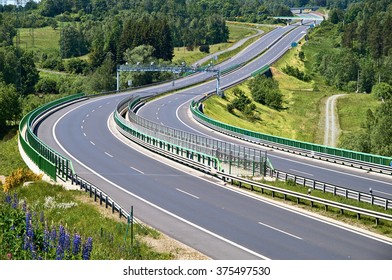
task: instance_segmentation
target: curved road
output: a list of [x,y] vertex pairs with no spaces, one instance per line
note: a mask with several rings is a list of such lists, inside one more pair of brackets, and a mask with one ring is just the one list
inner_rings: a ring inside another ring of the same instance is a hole
[[[215,259],[251,259],[255,258],[272,259],[392,259],[392,243],[388,240],[370,235],[343,225],[312,216],[295,209],[226,187],[214,178],[169,162],[134,145],[116,133],[111,122],[111,115],[116,105],[126,94],[101,97],[76,103],[59,110],[44,120],[38,129],[38,136],[55,149],[61,151],[72,159],[77,174],[90,181],[109,194],[125,208],[135,205],[136,216],[154,227]],[[162,85],[149,89],[143,89],[142,93],[150,90],[160,92]],[[192,94],[183,97],[190,98]]]

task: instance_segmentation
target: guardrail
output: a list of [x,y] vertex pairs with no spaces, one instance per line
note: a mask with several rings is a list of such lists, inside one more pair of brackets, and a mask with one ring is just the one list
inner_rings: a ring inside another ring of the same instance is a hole
[[65,97],[46,104],[34,110],[25,116],[21,121],[19,125],[19,141],[20,145],[26,154],[33,162],[37,167],[51,178],[56,181],[58,175],[67,180],[67,175],[74,172],[71,161],[41,141],[33,132],[33,123],[43,114],[53,108],[61,105],[84,97],[83,93]]
[[251,190],[254,191],[255,187],[259,188],[262,194],[266,190],[270,191],[273,198],[276,193],[283,195],[283,199],[286,200],[288,196],[295,198],[297,200],[297,204],[299,204],[301,200],[309,201],[312,208],[314,203],[317,203],[325,206],[325,209],[328,210],[328,207],[333,207],[339,209],[343,215],[343,211],[347,211],[358,214],[357,215],[358,220],[363,215],[374,218],[377,226],[379,224],[379,220],[382,219],[388,221],[392,221],[392,215],[386,214],[387,213],[378,212],[358,207],[332,201],[316,197],[309,194],[304,194],[271,186],[235,176],[230,175],[221,172],[217,172],[217,175],[223,177],[224,180],[231,180],[231,183],[238,182],[240,189],[242,186],[242,184],[246,184],[250,186]]
[[361,192],[354,190],[319,181],[296,175],[277,170],[270,170],[270,177],[274,178],[277,180],[287,182],[292,181],[298,185],[310,188],[314,190],[319,190],[324,192],[333,194],[335,196],[339,196],[343,197],[347,199],[351,199],[362,202],[368,203],[382,207],[387,210],[392,208],[392,200],[384,197],[378,196],[368,193]]
[[392,158],[336,148],[305,142],[285,138],[261,133],[237,127],[214,120],[205,115],[199,110],[200,100],[196,102],[192,101],[190,109],[195,119],[204,125],[223,133],[248,141],[271,148],[297,154],[304,156],[315,158],[363,169],[367,168],[371,171],[376,171],[387,174],[392,175]]
[[148,149],[193,167],[203,171],[211,172],[211,168],[218,170],[221,170],[221,164],[218,158],[187,148],[175,144],[150,135],[142,132],[135,128],[133,123],[123,118],[121,114],[127,107],[129,102],[136,104],[138,102],[133,99],[126,98],[126,99],[119,103],[113,115],[116,124],[119,130],[124,136],[145,147]]
[[231,174],[236,173],[236,174],[256,176],[264,176],[266,171],[268,161],[266,152],[259,149],[255,149],[217,140],[176,129],[155,123],[139,116],[135,112],[140,106],[144,104],[144,100],[136,97],[129,100],[128,111],[128,117],[132,124],[140,132],[190,150],[196,151],[213,157],[218,159],[225,170]]

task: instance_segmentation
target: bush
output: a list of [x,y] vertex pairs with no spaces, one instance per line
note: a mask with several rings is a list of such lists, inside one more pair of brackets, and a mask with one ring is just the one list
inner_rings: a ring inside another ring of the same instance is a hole
[[208,45],[201,45],[199,48],[200,52],[209,53],[210,53],[210,46]]
[[56,80],[50,78],[44,77],[39,80],[35,87],[37,93],[52,94],[57,94],[59,93]]
[[37,175],[30,170],[28,169],[19,168],[11,173],[5,180],[5,182],[3,186],[3,190],[4,192],[8,192],[13,189],[21,185],[26,182],[31,181],[37,181],[42,179],[42,175]]

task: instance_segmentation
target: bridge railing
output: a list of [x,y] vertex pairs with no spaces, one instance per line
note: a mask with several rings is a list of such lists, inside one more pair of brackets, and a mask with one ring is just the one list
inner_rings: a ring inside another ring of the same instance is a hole
[[35,165],[52,179],[56,181],[58,175],[62,178],[66,180],[69,175],[74,173],[72,162],[67,158],[46,144],[36,136],[33,130],[34,123],[38,120],[40,116],[53,108],[69,102],[75,100],[82,98],[85,94],[81,93],[75,95],[67,96],[46,104],[36,109],[24,116],[19,125],[19,142],[21,147],[25,153]]
[[162,125],[148,120],[137,115],[134,111],[138,108],[138,104],[143,102],[140,98],[136,97],[129,101],[128,112],[128,117],[134,126],[136,125],[138,130],[144,133],[176,145],[185,148],[218,158],[224,169],[231,174],[238,174],[252,176],[264,176],[266,171],[267,165],[271,163],[268,161],[266,152],[259,149],[255,149],[202,136]]

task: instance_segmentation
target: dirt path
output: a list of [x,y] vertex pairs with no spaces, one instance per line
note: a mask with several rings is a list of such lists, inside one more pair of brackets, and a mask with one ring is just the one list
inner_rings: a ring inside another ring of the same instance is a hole
[[326,102],[325,113],[325,118],[324,139],[324,145],[334,147],[336,147],[337,139],[339,134],[340,128],[338,118],[336,111],[336,101],[339,97],[344,96],[344,94],[340,94],[338,95],[334,95],[329,97]]

